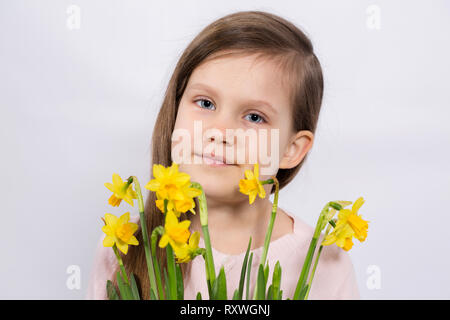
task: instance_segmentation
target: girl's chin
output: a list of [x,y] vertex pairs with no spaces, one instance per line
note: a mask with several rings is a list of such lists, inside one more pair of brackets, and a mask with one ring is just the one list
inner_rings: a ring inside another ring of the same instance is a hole
[[245,179],[244,171],[237,165],[233,165],[214,167],[205,164],[197,165],[191,165],[180,165],[179,170],[180,171],[188,173],[191,177],[191,181],[195,181],[200,183],[205,182],[203,183],[213,182],[220,185],[227,182],[230,183],[234,182],[238,184],[240,179]]
[[209,203],[219,202],[220,203],[235,203],[240,201],[245,200],[245,196],[237,191],[240,189],[229,188],[223,189],[225,188],[219,189],[215,187],[206,186],[204,189],[205,194]]

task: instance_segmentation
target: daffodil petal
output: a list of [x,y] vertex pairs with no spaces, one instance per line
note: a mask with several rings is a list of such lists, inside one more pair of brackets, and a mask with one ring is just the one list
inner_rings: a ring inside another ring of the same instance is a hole
[[118,186],[119,186],[123,185],[123,181],[120,176],[116,173],[114,173],[112,177],[113,185]]
[[254,166],[254,179],[259,179],[259,165],[257,162]]
[[254,178],[253,172],[249,170],[245,170],[245,172],[244,173],[247,180],[253,180]]
[[185,220],[179,223],[179,227],[184,229],[188,229],[191,223],[191,221],[189,220]]
[[365,202],[363,198],[361,197],[359,198],[358,198],[355,202],[352,207],[352,212],[357,213],[360,208],[364,203]]
[[129,245],[139,245],[139,243],[136,237],[134,236],[132,236],[128,242]]
[[254,201],[256,197],[257,193],[253,191],[249,194],[249,202],[251,205]]
[[153,167],[153,174],[156,180],[157,179],[162,179],[164,176],[165,171],[163,166],[158,164],[154,164]]
[[159,181],[155,179],[151,180],[145,185],[145,188],[151,191],[155,191],[159,189],[161,185]]
[[166,247],[169,241],[169,238],[165,233],[161,238],[159,242],[159,247],[162,248]]
[[127,254],[128,250],[128,244],[127,244],[124,242],[120,240],[119,239],[116,243],[118,249],[124,253],[125,254]]
[[118,221],[118,218],[114,215],[107,213],[105,215],[105,220],[107,225],[111,226],[115,226]]
[[200,237],[200,233],[196,231],[191,235],[191,236],[189,240],[189,246],[192,248],[197,248],[199,243]]
[[130,218],[130,214],[131,213],[127,212],[120,216],[120,219],[119,217],[118,222],[120,225],[124,224],[128,222]]
[[114,231],[112,229],[109,225],[106,225],[102,227],[102,231],[107,235],[109,236],[113,236],[114,235]]
[[111,247],[113,246],[115,242],[113,237],[108,235],[103,239],[103,246],[106,247]]
[[104,186],[110,190],[111,192],[115,192],[114,186],[110,183],[104,183]]

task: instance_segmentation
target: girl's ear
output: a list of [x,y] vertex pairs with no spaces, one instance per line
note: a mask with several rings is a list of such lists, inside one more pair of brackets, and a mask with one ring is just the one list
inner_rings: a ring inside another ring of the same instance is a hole
[[288,169],[292,168],[296,166],[300,163],[312,146],[314,141],[314,136],[312,132],[307,130],[297,132],[291,139],[290,142],[287,146],[285,151],[279,164],[279,169]]

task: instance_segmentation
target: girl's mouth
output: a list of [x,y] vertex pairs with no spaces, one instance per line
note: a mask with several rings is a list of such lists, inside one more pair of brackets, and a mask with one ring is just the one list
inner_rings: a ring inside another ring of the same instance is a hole
[[214,154],[210,155],[212,156],[206,155],[202,155],[194,154],[194,155],[203,159],[203,163],[209,166],[216,167],[228,167],[234,165],[225,163],[222,159],[219,158],[214,156]]

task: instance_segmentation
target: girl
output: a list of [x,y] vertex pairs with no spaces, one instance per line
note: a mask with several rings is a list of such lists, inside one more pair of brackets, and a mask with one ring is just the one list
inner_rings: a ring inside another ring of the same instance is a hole
[[[253,169],[253,163],[240,163],[227,155],[230,148],[237,154],[244,154],[246,160],[255,154],[261,170],[260,181],[275,175],[282,189],[296,176],[312,146],[323,95],[323,80],[321,67],[309,39],[296,26],[282,18],[265,12],[247,11],[228,15],[207,26],[188,46],[181,57],[170,80],[153,132],[152,149],[152,164],[172,165],[176,143],[174,132],[185,130],[193,140],[197,124],[201,122],[202,142],[212,144],[218,152],[205,151],[200,141],[192,141],[193,146],[186,161],[179,163],[179,170],[188,173],[193,181],[199,182],[203,187],[207,200],[210,233],[216,272],[224,265],[229,299],[238,285],[242,263],[248,242],[251,235],[253,257],[250,291],[252,295],[272,205],[268,197],[258,197],[250,206],[248,197],[239,192],[239,181],[244,178],[244,171]],[[300,271],[314,230],[294,214],[278,208],[267,259],[272,273],[275,264],[279,259],[282,269],[281,287],[284,299],[293,297]],[[335,246],[325,246],[309,294],[309,299],[354,299],[359,298],[353,267],[347,253]],[[106,299],[106,280],[115,281],[117,262],[112,249],[102,247],[102,237],[99,241],[88,290],[87,299]],[[188,264],[182,264],[185,287],[185,299],[194,299],[199,291],[204,299],[208,297],[203,258],[198,257]],[[143,245],[130,247],[127,255],[123,257],[126,270],[136,275],[144,298],[149,300],[149,283]],[[226,133],[227,129],[252,131],[275,130],[278,134],[275,140],[258,138],[258,148],[250,148],[238,143],[235,135]],[[164,223],[162,214],[155,205],[156,195],[152,191],[147,198],[145,210],[149,230]],[[191,219],[191,232],[201,231],[196,202],[197,215],[182,214],[181,219]],[[270,151],[271,171],[262,163],[261,146]],[[158,249],[159,261],[165,261],[165,250]],[[269,185],[265,185],[267,195],[275,191]],[[142,244],[142,234],[139,228],[136,236]],[[201,164],[196,164],[195,158],[203,160]],[[211,134],[213,128],[221,134]],[[139,216],[132,221],[139,224]],[[199,246],[204,246],[202,237]]]

